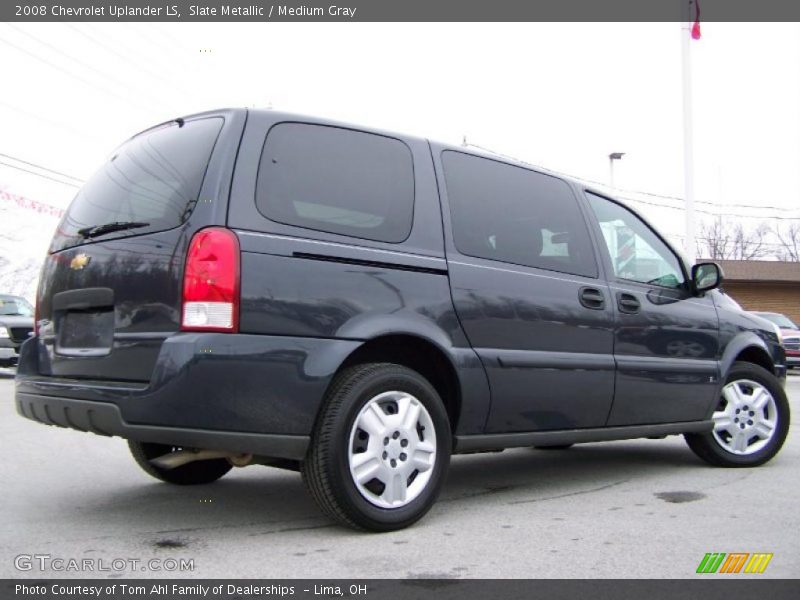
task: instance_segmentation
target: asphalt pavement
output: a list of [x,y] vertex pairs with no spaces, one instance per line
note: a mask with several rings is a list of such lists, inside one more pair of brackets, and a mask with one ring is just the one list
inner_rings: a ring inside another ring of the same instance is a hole
[[[454,457],[443,495],[430,513],[412,529],[386,534],[364,534],[341,528],[322,516],[303,487],[299,474],[258,466],[237,469],[215,484],[188,489],[153,481],[133,463],[124,441],[40,425],[15,415],[12,379],[0,375],[0,478],[3,495],[0,523],[0,577],[59,577],[414,578],[691,578],[706,552],[766,552],[774,555],[762,577],[800,578],[800,376],[790,376],[787,387],[796,418],[782,452],[769,464],[755,469],[724,469],[707,466],[691,453],[681,437],[579,445],[567,451],[510,450],[503,453]],[[77,565],[92,565],[96,571],[63,571]],[[179,568],[181,558],[193,571],[165,571]]]

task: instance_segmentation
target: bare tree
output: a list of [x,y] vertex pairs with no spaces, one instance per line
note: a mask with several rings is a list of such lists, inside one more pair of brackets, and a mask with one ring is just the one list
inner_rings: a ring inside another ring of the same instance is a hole
[[700,236],[698,240],[705,249],[703,253],[706,257],[716,260],[727,259],[730,252],[731,241],[727,229],[722,221],[722,217],[718,217],[710,222],[704,221],[700,227]]
[[754,260],[768,255],[768,246],[765,242],[770,232],[769,228],[763,223],[759,224],[755,229],[747,230],[741,222],[734,225],[719,216],[710,222],[705,222],[701,225],[699,240],[708,258],[719,260]]
[[800,222],[794,221],[785,228],[779,225],[774,228],[773,231],[779,240],[780,246],[778,253],[780,259],[785,261],[796,262],[800,262]]
[[734,260],[753,260],[762,258],[768,255],[768,247],[765,243],[765,240],[769,234],[769,227],[762,223],[751,231],[746,231],[744,227],[741,223],[737,223],[733,231]]

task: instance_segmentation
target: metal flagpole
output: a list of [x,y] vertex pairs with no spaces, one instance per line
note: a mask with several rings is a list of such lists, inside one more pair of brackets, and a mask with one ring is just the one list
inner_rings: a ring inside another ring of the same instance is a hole
[[684,13],[686,17],[681,25],[682,73],[683,117],[684,167],[685,226],[685,242],[684,246],[686,257],[691,266],[696,260],[696,235],[694,201],[694,170],[693,147],[692,94],[691,45],[693,34],[692,29],[693,25],[691,8],[697,0],[682,0],[684,4]]

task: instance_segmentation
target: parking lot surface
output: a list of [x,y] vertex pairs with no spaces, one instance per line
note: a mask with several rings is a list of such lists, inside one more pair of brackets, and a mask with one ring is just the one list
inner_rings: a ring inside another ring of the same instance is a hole
[[[0,477],[3,494],[0,524],[0,577],[74,577],[401,578],[576,578],[691,578],[706,552],[767,552],[775,554],[762,577],[800,578],[800,376],[790,376],[787,388],[795,417],[786,445],[774,461],[756,469],[721,469],[707,466],[693,455],[680,437],[580,445],[566,451],[509,450],[503,453],[454,457],[443,494],[428,516],[411,529],[387,534],[366,534],[342,529],[321,514],[305,491],[299,474],[259,466],[237,469],[215,484],[191,488],[175,487],[152,480],[133,463],[124,441],[39,425],[15,415],[12,378],[0,374]],[[77,572],[18,570],[14,558],[35,553],[68,560],[89,558],[108,567],[113,560],[192,559],[192,572],[124,570]]]

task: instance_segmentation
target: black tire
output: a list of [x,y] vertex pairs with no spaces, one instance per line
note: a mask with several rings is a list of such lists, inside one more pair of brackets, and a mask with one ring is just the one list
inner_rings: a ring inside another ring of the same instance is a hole
[[571,448],[575,444],[563,444],[561,445],[535,446],[533,447],[537,450],[566,450]]
[[217,480],[229,472],[233,466],[225,459],[216,459],[195,461],[172,469],[163,469],[152,464],[150,460],[182,449],[178,447],[160,444],[139,442],[128,439],[129,449],[136,463],[149,475],[164,482],[179,485],[194,485],[211,483]]
[[[790,408],[785,392],[778,379],[771,373],[762,367],[749,362],[735,362],[725,381],[725,385],[738,380],[750,380],[762,385],[772,396],[775,402],[777,422],[774,433],[767,444],[758,451],[751,454],[739,455],[724,448],[717,440],[712,432],[685,434],[686,441],[692,451],[704,461],[714,466],[731,467],[754,467],[765,463],[774,457],[782,447],[788,433],[790,422]],[[720,398],[720,405],[724,402]]]
[[[389,363],[368,363],[347,368],[337,375],[330,387],[316,425],[309,450],[302,467],[303,479],[310,493],[323,512],[339,522],[353,528],[378,532],[402,529],[419,520],[431,507],[439,495],[449,463],[452,442],[449,420],[442,401],[434,387],[418,373],[406,367]],[[382,508],[368,501],[358,489],[350,473],[349,461],[351,429],[362,408],[379,394],[391,391],[401,391],[412,395],[424,406],[431,418],[436,436],[436,456],[430,477],[418,496],[402,507],[394,508]]]

